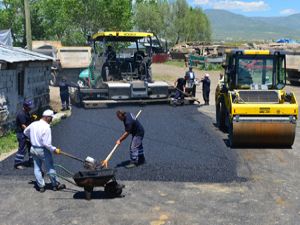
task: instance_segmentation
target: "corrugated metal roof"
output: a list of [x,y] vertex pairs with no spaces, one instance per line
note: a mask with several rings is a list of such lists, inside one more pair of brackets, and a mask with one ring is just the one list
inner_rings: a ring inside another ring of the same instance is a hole
[[11,63],[17,62],[36,61],[52,61],[53,59],[52,57],[41,54],[31,51],[22,48],[16,47],[11,47],[3,45],[0,44],[0,61],[3,61]]

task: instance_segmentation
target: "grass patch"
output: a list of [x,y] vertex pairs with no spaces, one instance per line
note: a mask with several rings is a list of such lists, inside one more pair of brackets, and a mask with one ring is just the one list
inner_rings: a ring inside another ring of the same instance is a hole
[[182,68],[186,67],[185,64],[186,63],[182,60],[169,60],[164,63],[164,64],[173,66],[182,67]]
[[4,153],[10,152],[18,147],[18,143],[16,135],[16,133],[11,131],[4,135],[6,136],[0,137],[0,155]]
[[154,74],[153,76],[153,80],[160,81],[165,81],[170,84],[173,84],[174,82],[174,76],[170,75],[160,75]]

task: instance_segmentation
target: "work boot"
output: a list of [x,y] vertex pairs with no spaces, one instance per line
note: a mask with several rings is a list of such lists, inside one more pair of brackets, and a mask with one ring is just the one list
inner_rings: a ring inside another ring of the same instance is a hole
[[45,191],[45,187],[40,187],[39,190],[40,193],[44,193]]
[[139,156],[138,161],[138,165],[141,165],[145,163],[146,161],[144,155],[140,155],[142,156]]
[[61,184],[57,182],[57,185],[52,188],[53,191],[58,191],[64,189],[66,189],[66,185],[65,184]]
[[130,161],[130,163],[126,165],[125,166],[126,169],[129,169],[134,168],[138,166],[138,162],[136,161]]
[[26,169],[25,168],[25,167],[21,165],[14,165],[14,168],[20,170]]

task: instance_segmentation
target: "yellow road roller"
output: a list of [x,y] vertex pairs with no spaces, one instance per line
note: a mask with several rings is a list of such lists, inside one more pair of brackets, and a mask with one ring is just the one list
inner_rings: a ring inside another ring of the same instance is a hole
[[298,117],[298,104],[294,93],[283,90],[286,83],[286,62],[285,53],[281,51],[263,50],[240,50],[236,49],[226,51],[226,59],[224,65],[224,77],[220,80],[216,90],[215,98],[216,106],[216,124],[222,130],[228,132],[229,145],[232,147],[244,147],[248,146],[265,147],[291,147],[294,143],[297,119]]

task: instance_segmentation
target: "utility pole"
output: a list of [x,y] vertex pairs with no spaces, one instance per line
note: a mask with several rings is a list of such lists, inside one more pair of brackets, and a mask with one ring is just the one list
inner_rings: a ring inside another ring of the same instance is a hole
[[32,50],[32,41],[31,24],[30,15],[29,0],[24,0],[25,19],[26,34],[26,38],[27,46],[28,50]]

